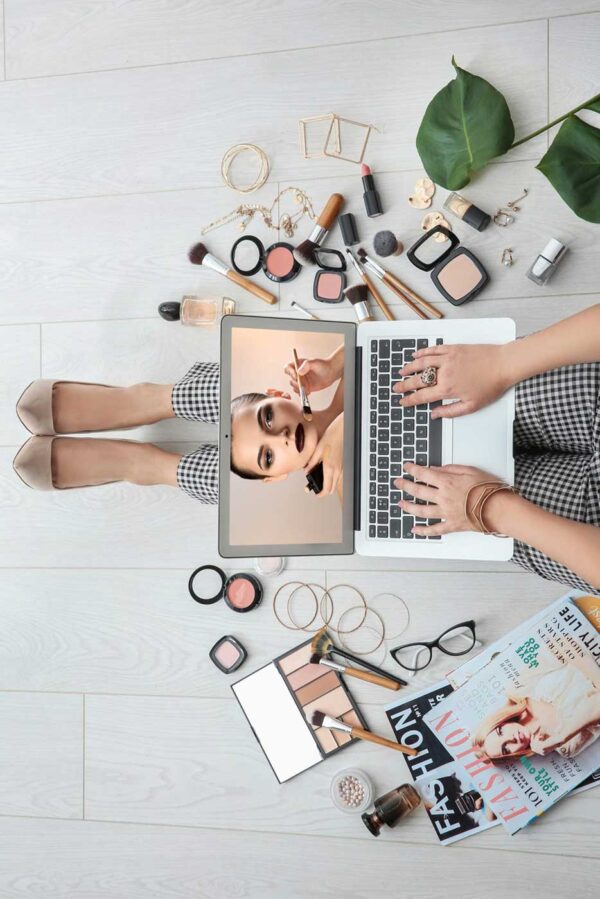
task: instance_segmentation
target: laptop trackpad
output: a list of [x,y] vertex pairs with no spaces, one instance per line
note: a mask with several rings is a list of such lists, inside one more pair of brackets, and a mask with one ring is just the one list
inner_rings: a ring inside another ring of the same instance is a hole
[[468,416],[454,418],[453,423],[453,463],[475,466],[502,478],[508,478],[507,464],[508,428],[505,401],[501,400]]

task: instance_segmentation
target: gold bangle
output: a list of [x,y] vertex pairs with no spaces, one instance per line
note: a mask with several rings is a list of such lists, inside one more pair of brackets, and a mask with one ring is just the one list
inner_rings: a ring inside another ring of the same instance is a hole
[[[470,487],[465,497],[465,504],[464,508],[465,516],[472,527],[474,531],[493,536],[505,538],[507,535],[489,530],[484,521],[484,513],[488,500],[497,493],[503,491],[507,491],[517,494],[518,492],[514,486],[509,485],[502,481],[494,480],[478,482]],[[474,504],[472,509],[469,509],[469,501],[472,491],[479,487],[484,488]]]

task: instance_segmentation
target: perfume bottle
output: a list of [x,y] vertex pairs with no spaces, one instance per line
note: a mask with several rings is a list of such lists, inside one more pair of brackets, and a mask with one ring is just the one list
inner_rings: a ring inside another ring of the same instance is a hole
[[409,784],[404,784],[380,797],[374,801],[375,811],[370,814],[365,812],[361,817],[366,827],[374,836],[378,836],[384,824],[392,828],[404,817],[409,814],[420,805],[421,799],[415,787]]
[[180,321],[184,325],[207,327],[215,326],[224,315],[232,314],[235,310],[235,301],[226,297],[219,297],[213,296],[201,297],[190,295],[185,295],[180,302],[164,302],[159,305],[158,310],[161,317],[168,321]]

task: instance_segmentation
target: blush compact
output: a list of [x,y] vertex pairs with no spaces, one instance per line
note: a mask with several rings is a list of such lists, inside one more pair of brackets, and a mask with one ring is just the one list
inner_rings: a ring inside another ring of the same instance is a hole
[[267,278],[278,283],[286,282],[294,279],[298,274],[301,267],[292,254],[293,247],[285,242],[277,242],[265,249],[263,243],[253,235],[245,235],[237,239],[231,249],[231,263],[236,272],[245,276],[252,276],[262,269]]
[[325,303],[340,303],[344,298],[343,292],[346,286],[346,260],[340,251],[328,248],[316,247],[314,251],[314,258],[319,267],[313,283],[313,296],[315,300]]
[[[407,256],[411,263],[421,270],[429,272],[434,285],[444,298],[457,307],[474,298],[489,281],[489,275],[480,261],[473,253],[461,246],[458,237],[442,225],[437,225],[431,229],[408,250]],[[437,234],[441,234],[451,243],[446,249],[435,238]]]
[[209,652],[209,656],[215,665],[224,673],[230,673],[238,669],[243,663],[247,657],[247,652],[244,646],[231,635],[226,635],[219,639],[214,645]]
[[193,599],[200,604],[211,605],[222,599],[234,611],[242,613],[249,612],[258,606],[262,600],[263,590],[260,582],[255,575],[247,573],[237,573],[228,577],[222,569],[214,565],[207,564],[199,567],[191,575],[188,582],[188,590]]

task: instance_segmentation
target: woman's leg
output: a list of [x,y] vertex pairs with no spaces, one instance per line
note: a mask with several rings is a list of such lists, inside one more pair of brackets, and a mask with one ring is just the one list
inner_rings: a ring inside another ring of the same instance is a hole
[[517,385],[514,430],[515,452],[546,450],[559,453],[592,453],[600,449],[600,363],[581,363],[542,373]]
[[163,485],[177,486],[177,470],[182,455],[168,452],[154,445],[123,440],[92,438],[59,437],[52,442],[52,480],[55,487],[60,489],[98,485],[120,481],[143,485]]
[[59,381],[53,386],[52,405],[52,415],[56,433],[67,434],[88,431],[97,431],[126,428],[153,423],[174,416],[171,398],[173,387],[169,385],[142,383],[126,387],[114,387],[91,384]]

